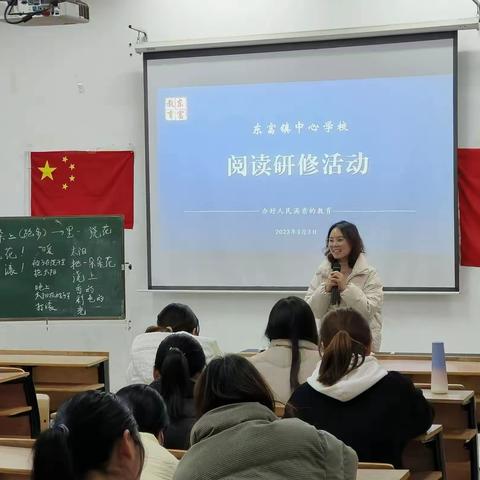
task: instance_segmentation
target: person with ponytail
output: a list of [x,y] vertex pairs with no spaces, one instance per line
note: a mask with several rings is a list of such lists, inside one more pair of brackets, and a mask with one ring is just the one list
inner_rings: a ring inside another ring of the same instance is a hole
[[323,320],[320,331],[320,344],[321,362],[319,367],[309,379],[293,393],[286,407],[286,417],[295,416],[334,435],[356,451],[361,462],[376,462],[393,464],[397,468],[402,468],[402,452],[408,441],[428,430],[433,420],[433,410],[419,389],[415,388],[411,380],[397,372],[387,372],[371,354],[372,336],[368,323],[356,310],[349,308],[339,308],[328,313]]
[[56,415],[53,426],[40,434],[34,447],[32,480],[138,480],[141,474],[144,457],[144,450],[139,435],[136,422],[129,410],[114,395],[96,391],[90,391],[76,395],[62,405]]
[[293,391],[308,378],[319,362],[318,346],[318,335],[314,315],[308,304],[303,300],[297,297],[291,296],[280,300],[274,305],[270,313],[265,333],[270,343],[269,347],[264,351],[250,358],[250,360],[263,376],[274,393],[275,400],[284,403],[289,399]]
[[172,480],[179,461],[163,446],[164,442],[164,434],[169,422],[167,410],[166,406],[161,396],[156,390],[149,386],[144,384],[135,384],[124,387],[117,392],[117,396],[129,409],[132,413],[137,423],[141,438],[145,451],[145,460],[142,473],[140,480]]
[[166,404],[170,422],[164,434],[164,446],[169,449],[189,449],[189,443],[190,431],[196,419],[193,393],[196,380],[205,367],[206,362],[204,352],[201,345],[193,336],[183,333],[176,333],[168,336],[161,342],[157,350],[153,372],[154,382],[150,385],[161,394]]

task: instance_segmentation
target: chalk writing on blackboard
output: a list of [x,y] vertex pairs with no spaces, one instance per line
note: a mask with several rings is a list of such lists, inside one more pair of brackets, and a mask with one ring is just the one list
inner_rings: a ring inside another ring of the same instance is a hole
[[[0,317],[124,317],[123,248],[123,226],[119,217],[60,217],[43,219],[27,218],[0,218]],[[10,296],[4,299],[5,292],[9,292]]]

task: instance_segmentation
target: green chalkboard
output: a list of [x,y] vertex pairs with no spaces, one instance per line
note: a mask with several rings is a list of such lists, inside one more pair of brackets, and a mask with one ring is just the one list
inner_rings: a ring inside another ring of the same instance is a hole
[[0,319],[111,318],[125,318],[124,245],[123,218],[118,216],[105,216],[77,217],[0,217]]

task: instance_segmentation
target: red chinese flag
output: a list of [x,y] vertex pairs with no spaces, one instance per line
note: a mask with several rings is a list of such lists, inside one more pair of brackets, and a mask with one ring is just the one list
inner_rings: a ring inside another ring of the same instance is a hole
[[94,152],[72,151],[54,151],[50,152],[31,152],[31,216],[102,215],[123,215],[125,228],[133,228],[133,160],[134,156],[132,151],[106,151]]
[[461,242],[461,264],[465,266],[480,266],[480,149],[458,149],[458,156],[459,201],[460,216]]

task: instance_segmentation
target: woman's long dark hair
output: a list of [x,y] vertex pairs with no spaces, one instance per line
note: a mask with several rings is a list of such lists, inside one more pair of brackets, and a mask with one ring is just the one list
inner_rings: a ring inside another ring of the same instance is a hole
[[347,221],[343,220],[334,224],[329,228],[326,239],[325,254],[331,264],[333,263],[335,259],[330,252],[329,245],[329,240],[331,232],[336,228],[338,228],[348,243],[351,249],[348,260],[349,267],[353,268],[360,254],[365,252],[364,245],[356,225]]
[[34,449],[32,480],[51,480],[55,479],[70,480],[81,480],[91,471],[106,471],[108,464],[117,441],[121,440],[126,430],[130,432],[131,437],[138,448],[141,461],[143,465],[144,450],[139,436],[136,422],[131,413],[114,395],[96,391],[90,391],[76,395],[61,406],[56,416],[52,427],[41,433],[35,444]]
[[331,311],[324,317],[320,330],[320,339],[322,351],[322,358],[320,366],[318,381],[323,384],[329,386],[333,385],[348,373],[362,365],[365,360],[367,352],[370,347],[372,339],[370,328],[367,322],[356,310],[349,308],[338,308]]
[[299,381],[298,376],[300,368],[301,359],[299,347],[299,340],[306,340],[318,345],[318,337],[317,328],[313,312],[308,304],[303,300],[295,296],[291,296],[279,300],[273,307],[270,313],[265,335],[270,341],[280,339],[286,339],[290,341],[291,349],[290,386],[292,390],[296,389],[299,385]]
[[215,408],[236,403],[251,402],[257,402],[265,406],[274,412],[275,404],[273,394],[265,381],[253,364],[240,355],[231,354],[213,359],[199,377],[195,389],[195,400],[198,417]]
[[169,416],[173,421],[183,416],[184,406],[184,401],[190,388],[191,379],[203,370],[206,364],[205,355],[199,342],[193,336],[186,334],[178,333],[167,336],[160,344],[157,350],[155,361],[155,369],[160,373],[160,389],[159,391],[166,403]]

